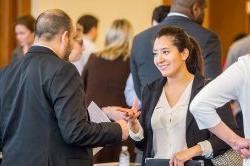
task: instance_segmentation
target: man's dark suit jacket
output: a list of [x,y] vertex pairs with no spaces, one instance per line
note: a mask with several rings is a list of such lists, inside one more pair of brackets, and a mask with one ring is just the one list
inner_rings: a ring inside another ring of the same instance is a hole
[[168,25],[175,26],[179,27],[183,29],[199,43],[202,53],[204,59],[205,69],[205,78],[214,78],[221,73],[221,49],[220,42],[216,34],[204,28],[198,24],[187,18],[182,16],[169,16],[158,25],[150,28],[142,32],[135,37],[133,42],[131,58],[131,73],[132,73],[135,90],[138,97],[141,98],[141,91],[143,87],[147,84],[152,82],[156,79],[162,77],[160,73],[153,63],[153,42],[156,32],[160,30],[163,27]]
[[60,59],[56,55],[53,51],[45,47],[39,46],[33,46],[22,60],[7,67],[0,72],[0,141],[3,153],[3,157],[2,166],[88,166],[92,165],[92,154],[91,147],[103,146],[107,144],[121,143],[121,129],[119,125],[114,123],[104,123],[98,124],[89,122],[86,109],[83,105],[83,94],[81,79],[75,67],[70,63]]
[[[142,97],[142,112],[140,118],[140,123],[143,129],[144,133],[144,139],[140,141],[135,141],[131,139],[136,147],[143,151],[143,164],[146,158],[154,158],[153,143],[153,132],[151,124],[151,120],[154,109],[159,99],[162,92],[164,86],[167,80],[166,78],[160,78],[155,81],[149,85],[145,86]],[[213,151],[213,156],[215,157],[223,153],[230,148],[227,144],[211,133],[207,130],[199,130],[198,126],[193,116],[188,108],[186,120],[186,137],[187,147],[189,148],[194,146],[198,143],[202,141],[207,140],[211,143]],[[217,111],[223,122],[227,124],[231,129],[238,133],[239,132],[237,128],[231,111],[229,105],[222,106]],[[198,92],[204,87],[205,83],[204,77],[203,77],[198,74],[196,74],[193,82],[189,104],[189,105]],[[205,159],[202,157],[196,157],[192,159],[204,160],[206,166],[213,166],[210,160]]]

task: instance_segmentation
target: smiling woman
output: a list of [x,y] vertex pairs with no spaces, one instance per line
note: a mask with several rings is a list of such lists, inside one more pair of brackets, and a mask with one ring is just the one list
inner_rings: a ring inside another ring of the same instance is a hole
[[[139,122],[137,119],[136,106],[131,110],[135,113],[130,117],[131,121],[130,128],[130,135],[136,147],[142,150],[144,158],[157,158],[170,159],[170,165],[181,166],[188,160],[193,159],[204,160],[205,166],[211,166],[213,165],[210,159],[223,153],[230,148],[225,143],[215,136],[210,134],[209,130],[199,130],[197,125],[189,110],[190,103],[196,94],[202,89],[205,84],[205,80],[203,76],[203,68],[201,52],[196,42],[191,38],[180,28],[168,26],[161,29],[157,32],[153,48],[154,63],[161,73],[163,77],[144,87],[142,95],[142,110]],[[221,107],[220,115],[224,122],[228,124],[233,130],[237,130],[233,118],[227,106]]]
[[154,44],[153,54],[154,56],[154,62],[156,66],[160,71],[164,77],[172,78],[171,77],[172,74],[175,77],[176,72],[188,72],[192,74],[194,74],[198,71],[201,75],[203,72],[203,61],[201,55],[201,53],[199,47],[195,41],[185,33],[182,29],[174,27],[170,27],[168,28],[164,28],[160,31],[157,33],[156,38]]

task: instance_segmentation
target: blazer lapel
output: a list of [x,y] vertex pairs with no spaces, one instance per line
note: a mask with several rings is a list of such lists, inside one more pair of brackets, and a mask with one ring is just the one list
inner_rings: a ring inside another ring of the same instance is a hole
[[162,92],[162,90],[167,80],[167,78],[163,77],[159,80],[159,82],[158,86],[154,87],[154,89],[155,95],[154,95],[151,107],[152,107],[152,109],[153,111],[159,99]]
[[150,128],[152,127],[151,124],[151,118],[154,111],[154,109],[157,103],[162,92],[162,89],[165,84],[167,80],[167,78],[163,77],[161,78],[160,78],[158,82],[156,82],[150,86],[148,87],[151,92],[152,96],[150,97],[151,99],[152,100],[150,106],[149,104],[149,108],[150,112],[148,114],[150,115],[148,115],[146,120],[150,126]]
[[191,103],[193,99],[196,95],[201,89],[204,85],[204,77],[198,74],[196,74],[194,78],[194,81],[192,87],[190,99],[188,109],[186,120],[186,131],[188,131],[188,129],[191,123],[194,119],[193,115],[190,112],[189,108]]

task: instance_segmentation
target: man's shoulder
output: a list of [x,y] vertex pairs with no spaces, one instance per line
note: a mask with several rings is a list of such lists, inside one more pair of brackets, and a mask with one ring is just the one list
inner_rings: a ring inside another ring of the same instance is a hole
[[138,33],[135,37],[135,39],[140,39],[149,38],[153,38],[157,31],[160,30],[161,26],[162,27],[164,26],[157,25],[156,26],[150,27],[146,29],[141,32]]
[[162,22],[162,24],[176,26],[181,28],[187,31],[193,31],[199,33],[197,32],[202,32],[206,34],[208,33],[209,34],[213,34],[215,33],[210,30],[197,23],[192,20],[188,18],[186,18],[179,16],[173,17],[175,16],[171,17],[172,16],[168,17]]
[[171,19],[171,20],[167,18],[165,20],[158,25],[151,27],[141,32],[135,36],[135,40],[144,40],[147,38],[153,38],[156,33],[163,27],[169,26],[173,26],[181,28],[187,32],[190,35],[196,38],[201,38],[201,37],[205,38],[214,37],[218,37],[216,33],[190,20],[186,19],[182,21],[181,20],[177,20],[175,21]]
[[78,73],[78,72],[75,66],[71,63],[65,60],[55,57],[53,57],[53,56],[49,58],[47,63],[43,63],[42,67],[44,65],[45,65],[48,67],[48,71],[49,73],[51,69],[51,73],[55,73],[53,74],[59,73],[70,72],[74,72]]
[[202,38],[203,40],[207,38],[214,37],[218,38],[218,35],[214,32],[204,27],[199,24],[198,24],[191,20],[187,20],[182,22],[181,21],[177,22],[166,22],[166,25],[171,25],[179,27],[183,29],[190,35],[196,38]]
[[0,78],[3,78],[7,75],[14,72],[14,73],[18,72],[21,60],[19,61],[13,62],[2,68],[0,68]]
[[9,72],[11,68],[11,64],[4,67],[5,68],[0,68],[0,81],[4,79],[4,76],[7,75],[5,74]]
[[0,69],[0,87],[4,87],[6,88],[2,88],[0,91],[2,90],[4,91],[10,84],[12,82],[19,78],[21,74],[20,65],[21,60],[19,61],[17,61],[12,63],[8,65],[3,68]]
[[31,73],[29,74],[42,75],[44,79],[45,78],[49,78],[54,77],[56,73],[60,72],[64,72],[64,70],[68,68],[71,70],[76,70],[73,64],[58,57],[53,51],[48,49],[49,48],[44,48],[38,46],[32,49],[31,49],[23,60],[23,65],[22,63],[23,68],[25,71]]

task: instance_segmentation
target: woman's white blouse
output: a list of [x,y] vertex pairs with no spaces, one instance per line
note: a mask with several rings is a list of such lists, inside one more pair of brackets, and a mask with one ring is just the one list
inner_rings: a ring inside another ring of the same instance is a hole
[[[153,131],[153,149],[155,154],[154,158],[163,158],[170,159],[174,153],[179,152],[187,148],[186,137],[186,120],[187,112],[191,94],[193,80],[188,85],[176,104],[172,108],[169,104],[163,88],[161,95],[157,104],[155,108],[151,119],[151,123]],[[204,155],[209,156],[212,154],[212,146],[208,141],[200,142]],[[143,139],[143,130],[140,125],[140,131],[136,134],[130,131],[130,137],[136,141],[139,141]]]

